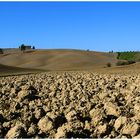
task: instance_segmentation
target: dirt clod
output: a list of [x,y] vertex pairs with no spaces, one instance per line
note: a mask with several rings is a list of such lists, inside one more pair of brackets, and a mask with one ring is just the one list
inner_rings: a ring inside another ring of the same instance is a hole
[[51,120],[47,117],[44,117],[40,119],[38,123],[38,125],[39,129],[43,132],[47,132],[51,130],[52,128],[53,130],[53,124]]
[[25,135],[25,131],[23,127],[21,126],[23,125],[17,125],[15,126],[9,130],[7,134],[6,133],[6,138],[12,139],[14,138],[18,138],[27,137]]

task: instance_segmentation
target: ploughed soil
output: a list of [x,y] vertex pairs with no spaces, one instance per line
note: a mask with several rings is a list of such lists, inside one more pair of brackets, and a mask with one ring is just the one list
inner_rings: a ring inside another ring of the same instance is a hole
[[140,138],[140,75],[135,73],[129,74],[102,74],[90,72],[82,71],[84,72],[52,72],[36,74],[17,76],[1,77],[0,80],[0,138]]

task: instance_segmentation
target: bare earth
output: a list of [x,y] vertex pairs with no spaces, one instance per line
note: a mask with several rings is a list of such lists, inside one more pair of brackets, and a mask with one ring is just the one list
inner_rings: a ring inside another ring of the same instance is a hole
[[29,52],[22,53],[22,52],[15,53],[9,54],[11,53],[4,54],[0,54],[0,64],[6,65],[9,66],[31,69],[52,70],[50,71],[63,70],[92,70],[98,68],[103,68],[109,62],[111,62],[113,64],[117,61],[116,58],[116,54],[112,54],[100,52],[96,52],[90,51],[91,52],[79,50],[61,50],[57,49],[59,50],[37,50]]
[[0,79],[0,137],[3,138],[140,138],[140,94],[140,78],[139,74],[135,74],[131,75],[127,74],[100,74],[93,72],[89,72],[85,71],[81,72],[52,72],[37,74],[7,77]]
[[[21,54],[20,53],[14,54],[7,54],[0,55],[0,131],[0,138],[140,138],[140,64],[136,63],[128,66],[121,66],[119,67],[115,66],[116,59],[114,54],[94,52],[78,51],[57,50],[51,51],[38,51]],[[105,67],[107,62],[111,62],[113,66],[109,68]],[[50,70],[50,72],[41,72],[45,70],[46,71]],[[9,75],[18,75],[16,76],[7,76]]]

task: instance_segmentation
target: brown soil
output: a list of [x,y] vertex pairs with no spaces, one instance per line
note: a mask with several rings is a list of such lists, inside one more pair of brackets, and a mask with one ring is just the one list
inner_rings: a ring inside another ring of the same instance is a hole
[[27,68],[22,68],[10,66],[5,66],[7,65],[0,64],[0,76],[14,75],[27,74],[36,73],[44,71],[42,70],[33,69]]
[[104,68],[109,61],[113,66],[116,61],[116,54],[107,53],[90,51],[74,50],[61,50],[57,49],[59,50],[38,50],[29,52],[21,53],[1,54],[0,57],[0,64],[6,65],[9,66],[24,68],[38,69],[45,70],[89,70],[89,69],[92,70],[98,68]]
[[140,138],[140,77],[138,73],[125,74],[117,73],[117,71],[113,74],[107,73],[109,74],[90,72],[86,71],[80,72],[50,72],[46,73],[25,75],[19,76],[1,77],[0,80],[0,138]]

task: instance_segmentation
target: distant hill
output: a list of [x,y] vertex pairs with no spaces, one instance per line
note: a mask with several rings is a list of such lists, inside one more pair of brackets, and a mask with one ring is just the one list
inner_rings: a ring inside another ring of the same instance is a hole
[[29,52],[22,53],[17,51],[14,53],[0,54],[0,64],[16,67],[25,68],[39,69],[46,70],[85,70],[90,69],[90,70],[98,68],[104,68],[109,61],[113,66],[118,61],[116,60],[117,54],[113,53],[97,52],[92,51],[74,50],[56,49],[54,50],[37,50]]

